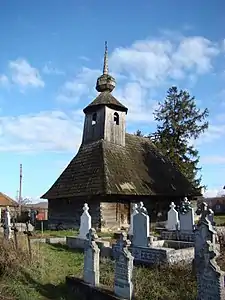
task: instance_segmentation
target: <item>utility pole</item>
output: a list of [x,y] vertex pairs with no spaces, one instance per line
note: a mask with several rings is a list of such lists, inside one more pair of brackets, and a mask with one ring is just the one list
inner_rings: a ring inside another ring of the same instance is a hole
[[22,164],[20,164],[20,177],[19,192],[19,197],[18,201],[19,199],[18,203],[19,201],[20,215],[21,215],[22,206],[21,208],[22,202]]

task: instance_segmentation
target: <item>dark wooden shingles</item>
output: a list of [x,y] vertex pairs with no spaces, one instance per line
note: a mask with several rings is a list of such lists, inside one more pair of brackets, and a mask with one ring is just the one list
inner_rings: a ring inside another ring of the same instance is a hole
[[121,109],[122,110],[127,112],[128,109],[113,96],[110,92],[106,91],[107,92],[103,92],[98,95],[95,100],[94,100],[83,110],[85,113],[90,109],[93,107],[101,105],[108,105],[116,107]]
[[126,134],[126,147],[124,147],[107,142],[103,140],[89,144],[90,145],[81,146],[77,154],[50,189],[42,198],[48,199],[79,196],[103,195],[110,194],[133,195],[160,195],[173,196],[196,195],[196,192],[189,182],[167,158],[161,154],[157,148],[153,145],[149,139],[143,138],[128,134]]

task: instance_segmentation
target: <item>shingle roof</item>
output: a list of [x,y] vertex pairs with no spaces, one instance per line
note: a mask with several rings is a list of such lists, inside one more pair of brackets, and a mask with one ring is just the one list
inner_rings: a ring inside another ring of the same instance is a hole
[[1,192],[0,193],[0,206],[9,206],[14,207],[18,206],[18,203],[14,200],[8,196]]
[[128,108],[127,108],[121,103],[108,91],[105,91],[101,93],[95,98],[95,100],[90,103],[86,108],[84,108],[83,112],[86,113],[89,111],[92,111],[93,107],[95,110],[96,106],[105,105],[109,106],[118,110],[124,111],[127,112],[128,110]]
[[126,195],[159,195],[172,196],[199,195],[189,182],[166,157],[162,155],[149,139],[129,134],[126,134],[126,146],[124,147],[102,140],[86,145],[81,145],[77,154],[53,185],[41,198],[50,199],[66,197],[99,195],[115,194]]

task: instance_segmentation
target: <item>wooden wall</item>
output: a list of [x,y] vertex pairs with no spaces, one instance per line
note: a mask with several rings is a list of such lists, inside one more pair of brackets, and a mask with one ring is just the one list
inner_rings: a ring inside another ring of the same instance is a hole
[[[91,199],[83,198],[57,199],[49,200],[48,211],[49,228],[55,228],[61,222],[64,228],[70,228],[79,229],[80,223],[80,217],[83,211],[82,209],[85,202],[89,204],[89,211],[92,218],[92,226],[97,230],[116,230],[119,228],[128,226],[130,222],[130,216],[132,212],[133,203],[143,202],[147,210],[152,222],[159,221],[165,221],[167,218],[167,214],[171,201],[175,202],[176,205],[179,205],[181,198],[159,197],[149,196],[144,197],[136,196],[121,196],[111,195],[113,196],[101,197],[92,197]],[[156,215],[161,212],[161,217]]]
[[[125,127],[126,121],[126,113],[124,112],[118,111],[108,107],[105,107],[105,124],[104,139],[107,141],[123,146],[125,146],[125,137],[126,125]],[[114,114],[117,113],[119,118],[119,124],[115,124],[117,123],[114,121]]]
[[[101,107],[95,112],[86,114],[84,124],[82,144],[88,144],[88,143],[103,139],[107,141],[112,142],[119,145],[125,146],[125,132],[126,128],[125,127],[126,113],[124,112],[118,111],[108,107]],[[114,120],[114,113],[118,114],[119,119],[118,125]],[[94,125],[92,121],[94,113],[96,116],[96,122]]]
[[85,144],[105,138],[104,137],[104,133],[105,115],[105,111],[103,106],[96,111],[96,123],[92,125],[92,121],[94,113],[89,113],[85,115],[84,126],[83,131],[83,135],[82,144]]
[[79,229],[80,223],[80,217],[83,212],[83,206],[85,202],[87,202],[89,206],[89,212],[92,218],[92,226],[97,229],[100,227],[100,208],[99,201],[93,200],[94,201],[85,201],[85,199],[73,198],[67,199],[53,199],[49,200],[48,209],[48,220],[49,228],[54,229],[61,222],[64,228]]

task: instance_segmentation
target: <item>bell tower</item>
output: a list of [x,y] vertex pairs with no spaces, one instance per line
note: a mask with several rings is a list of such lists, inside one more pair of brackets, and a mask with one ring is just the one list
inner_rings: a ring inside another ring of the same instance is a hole
[[82,144],[88,144],[101,139],[118,145],[125,146],[125,134],[126,128],[125,119],[128,109],[115,98],[111,93],[114,89],[116,85],[115,79],[109,74],[108,69],[108,53],[107,42],[105,42],[105,50],[103,68],[103,73],[97,80],[96,86],[96,90],[100,93],[95,100],[88,105],[84,110],[85,116]]

